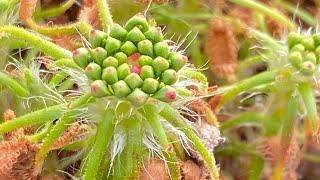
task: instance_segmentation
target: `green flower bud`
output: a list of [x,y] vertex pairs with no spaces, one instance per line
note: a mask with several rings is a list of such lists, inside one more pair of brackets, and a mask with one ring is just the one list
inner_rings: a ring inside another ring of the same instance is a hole
[[187,56],[182,55],[178,53],[174,53],[170,58],[171,59],[172,69],[176,70],[177,71],[178,71],[186,64],[188,60]]
[[151,28],[144,34],[146,38],[153,42],[153,43],[157,43],[163,41],[163,35],[160,27],[153,27]]
[[318,63],[317,62],[317,59],[315,54],[312,52],[308,52],[304,57],[304,61],[309,61],[313,63],[314,64]]
[[287,39],[287,43],[290,48],[299,43],[302,41],[303,37],[297,33],[293,32],[290,32]]
[[97,48],[95,47],[103,46],[103,40],[107,38],[108,36],[105,32],[93,29],[90,32],[89,37],[89,41],[91,45],[92,48]]
[[110,66],[106,68],[105,68],[102,73],[102,80],[105,80],[107,83],[112,85],[113,84],[117,82],[118,82],[118,78],[117,71],[115,67]]
[[114,23],[111,28],[110,32],[110,36],[117,39],[121,40],[125,40],[126,37],[128,33],[123,27],[116,23]]
[[288,59],[289,61],[292,65],[293,66],[298,69],[299,69],[301,64],[303,60],[302,56],[300,52],[291,52],[290,54],[289,52]]
[[149,40],[142,40],[144,41],[140,41],[137,46],[138,46],[138,51],[142,54],[147,55],[152,57],[153,55],[153,45],[151,41]]
[[312,34],[314,35],[312,36],[316,47],[318,47],[320,44],[320,33],[314,33],[316,34]]
[[98,47],[96,48],[91,50],[91,55],[95,63],[99,64],[100,66],[104,60],[107,56],[107,52],[104,48],[100,47]]
[[170,65],[168,61],[165,59],[161,57],[157,57],[157,59],[156,57],[152,63],[152,65],[154,69],[157,76],[158,76],[164,71],[168,69]]
[[106,58],[103,62],[102,67],[105,68],[111,66],[116,67],[114,68],[118,67],[118,60],[114,57],[110,56]]
[[166,58],[168,57],[169,53],[169,47],[167,43],[163,41],[161,42],[159,42],[154,45],[154,52],[155,56],[160,56]]
[[119,81],[112,85],[113,90],[116,96],[119,98],[125,97],[131,93],[131,90],[127,84],[122,80]]
[[150,57],[145,55],[141,55],[139,58],[139,60],[138,60],[140,65],[143,66],[148,65],[152,65],[152,63],[153,59]]
[[126,63],[125,63],[121,65],[117,68],[118,76],[119,79],[124,79],[131,73],[129,65]]
[[127,35],[127,38],[125,38],[129,41],[136,43],[138,43],[138,42],[146,39],[144,35],[140,30],[140,29],[136,27],[134,28],[130,31],[129,32]]
[[178,87],[177,89],[176,87],[177,94],[179,94],[181,96],[187,96],[188,97],[196,95],[194,94],[196,93],[183,87]]
[[177,78],[177,74],[176,71],[172,69],[167,69],[169,70],[165,70],[162,74],[161,81],[165,83],[166,85],[170,85],[174,84],[177,80],[178,76]]
[[108,37],[106,41],[105,39],[105,48],[108,53],[109,56],[114,54],[115,53],[120,49],[121,45],[121,41],[118,40],[114,38],[110,37]]
[[85,70],[85,73],[89,79],[93,80],[97,80],[101,79],[101,72],[102,72],[101,68],[98,64],[91,62],[93,63],[89,63]]
[[148,65],[143,65],[145,66],[142,66],[140,74],[140,77],[144,80],[148,78],[154,78],[154,71],[152,67]]
[[175,100],[177,95],[176,90],[172,87],[167,85],[165,86],[156,92],[153,96],[155,98],[161,101],[166,102],[171,102]]
[[303,62],[300,67],[300,72],[305,75],[308,76],[313,75],[314,71],[315,71],[316,67],[312,62],[308,61],[304,62]]
[[91,91],[92,95],[96,97],[100,97],[109,96],[110,94],[106,85],[102,80],[95,80],[95,81],[91,83]]
[[143,81],[139,75],[135,73],[132,73],[128,75],[124,80],[128,85],[131,89],[135,89],[142,86],[143,82]]
[[159,85],[159,82],[156,80],[152,78],[148,78],[146,79],[145,79],[142,85],[142,88],[141,89],[146,93],[151,94],[155,93],[158,89]]
[[297,44],[291,48],[290,51],[291,52],[298,51],[296,52],[304,53],[305,51],[305,47],[301,44]]
[[86,69],[86,67],[90,61],[91,57],[89,50],[85,48],[79,48],[73,51],[73,57],[72,57],[75,63],[79,66],[84,69],[85,67]]
[[126,54],[122,52],[119,52],[114,55],[114,56],[118,61],[118,65],[120,65],[126,62],[127,62],[128,57],[127,56]]
[[125,53],[125,54],[129,56],[136,52],[137,50],[136,46],[130,41],[126,41],[121,47],[120,50]]
[[301,41],[301,43],[305,48],[306,50],[310,50],[310,51],[315,49],[315,44],[313,38],[309,37],[305,38]]
[[127,96],[127,99],[135,106],[140,106],[144,104],[148,99],[149,97],[150,96],[139,89],[135,89],[132,93]]
[[135,27],[139,28],[142,32],[144,32],[148,30],[149,29],[149,25],[148,22],[145,17],[142,13],[138,13],[138,14],[134,16],[130,19],[127,22],[124,27],[125,27],[126,30],[129,31],[133,29]]

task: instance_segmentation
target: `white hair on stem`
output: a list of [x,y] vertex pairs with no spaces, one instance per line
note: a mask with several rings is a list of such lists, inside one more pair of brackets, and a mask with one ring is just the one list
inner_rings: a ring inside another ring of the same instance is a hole
[[114,131],[115,132],[113,136],[112,140],[109,147],[110,147],[110,165],[107,176],[108,178],[110,174],[113,166],[114,161],[117,155],[121,153],[123,150],[125,146],[127,138],[124,131],[123,127],[119,126],[118,125]]
[[179,138],[182,146],[186,152],[190,157],[190,154],[191,156],[190,151],[194,151],[194,152],[196,151],[192,149],[194,148],[191,148],[189,144],[191,143],[193,144],[187,136],[180,130],[178,130],[180,129],[173,126],[173,125],[166,121],[167,120],[162,119],[161,123],[162,123],[165,129],[167,129],[168,132],[172,132],[176,134]]

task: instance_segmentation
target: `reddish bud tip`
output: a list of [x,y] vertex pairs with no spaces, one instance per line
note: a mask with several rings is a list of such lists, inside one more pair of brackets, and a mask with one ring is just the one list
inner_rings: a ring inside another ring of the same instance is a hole
[[96,85],[92,85],[91,88],[91,92],[96,93],[98,92],[98,86]]
[[132,66],[130,70],[132,74],[133,73],[140,74],[141,72],[141,66],[139,65],[135,65],[133,66]]
[[177,95],[175,91],[168,91],[167,93],[166,91],[165,97],[169,100],[171,101],[175,99]]
[[128,57],[128,60],[132,62],[135,62],[139,59],[140,55],[139,53],[136,53],[132,54],[132,55]]
[[79,55],[79,51],[77,50],[75,50],[72,52],[73,56]]

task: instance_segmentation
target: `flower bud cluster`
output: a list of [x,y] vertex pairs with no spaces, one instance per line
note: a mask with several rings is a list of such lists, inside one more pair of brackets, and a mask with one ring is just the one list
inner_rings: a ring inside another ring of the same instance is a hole
[[142,14],[138,14],[128,20],[124,27],[117,24],[113,24],[109,34],[98,30],[91,30],[89,40],[93,49],[82,48],[76,49],[73,53],[73,59],[80,67],[84,69],[87,76],[91,81],[91,91],[93,95],[97,97],[114,96],[127,99],[133,104],[137,106],[143,105],[147,101],[150,96],[164,102],[170,102],[175,100],[177,95],[176,89],[171,86],[178,80],[177,73],[187,62],[187,57],[174,51],[170,50],[168,43],[163,38],[161,28],[149,26],[147,19]]
[[306,76],[310,76],[314,74],[316,68],[320,61],[320,34],[316,33],[310,36],[303,36],[297,33],[292,32],[288,36],[287,40],[287,44],[289,49],[289,52],[288,59],[292,66],[297,69],[301,73]]

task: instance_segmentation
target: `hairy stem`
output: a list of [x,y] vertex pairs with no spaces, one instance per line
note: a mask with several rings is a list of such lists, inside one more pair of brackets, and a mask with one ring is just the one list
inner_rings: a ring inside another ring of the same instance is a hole
[[13,26],[2,26],[0,29],[0,33],[5,33],[11,36],[25,41],[30,45],[44,52],[44,53],[57,59],[64,58],[71,58],[73,54],[69,51],[65,49],[60,47],[55,44],[40,37],[22,28],[17,27]]
[[242,124],[248,123],[252,124],[253,123],[260,124],[267,119],[266,118],[262,113],[250,112],[246,112],[244,113],[239,114],[241,115],[236,115],[236,116],[232,118],[227,121],[223,122],[220,127],[221,132],[222,131],[225,131],[235,127]]
[[31,19],[27,19],[26,21],[29,28],[30,28],[44,35],[58,35],[69,34],[73,34],[77,33],[77,28],[78,30],[81,23],[82,22],[77,22],[75,23],[62,26],[50,26],[52,27],[40,25],[35,22]]
[[142,140],[143,136],[142,132],[142,126],[141,120],[140,120],[135,117],[131,117],[131,118],[125,120],[124,124],[126,129],[126,144],[123,150],[117,159],[114,166],[114,174],[113,179],[120,179],[118,180],[125,179],[138,179],[139,172],[140,166],[143,160],[142,151]]
[[0,72],[0,84],[1,84],[9,88],[10,89],[16,94],[23,97],[26,97],[28,94],[27,90],[23,87],[16,81],[6,74],[2,72]]
[[276,0],[278,1],[274,1],[277,3],[286,10],[290,12],[301,19],[303,21],[313,27],[316,27],[317,25],[317,23],[314,17],[313,17],[306,11],[301,8],[300,8],[296,5],[297,4],[293,5],[291,3],[283,1],[284,0]]
[[256,1],[250,0],[229,0],[229,1],[240,5],[244,7],[249,8],[253,10],[255,10],[280,22],[284,24],[292,31],[296,31],[296,26],[291,21],[291,20],[286,17],[281,13],[275,9],[273,9],[264,5],[263,4]]
[[99,16],[102,27],[105,32],[108,32],[113,23],[112,15],[111,14],[108,3],[106,0],[97,0],[98,9],[99,13]]
[[35,159],[35,163],[36,167],[35,168],[36,172],[40,172],[42,164],[44,159],[47,155],[54,143],[66,129],[68,124],[72,123],[76,118],[82,111],[83,110],[79,109],[81,106],[89,102],[92,98],[91,94],[86,94],[81,97],[73,102],[69,105],[68,109],[63,115],[50,130],[50,131],[47,136],[43,143],[42,143],[40,148],[36,155]]
[[317,110],[317,106],[313,91],[311,86],[312,86],[311,84],[307,83],[300,83],[298,87],[300,95],[301,96],[305,106],[307,113],[307,118],[311,127],[313,133],[317,133],[317,132],[319,128],[319,120]]
[[167,136],[163,127],[160,121],[160,118],[158,114],[158,111],[155,105],[147,104],[144,106],[144,110],[143,114],[144,114],[152,129],[156,137],[157,137],[164,152],[165,159],[167,160],[168,167],[171,178],[172,179],[179,179],[180,177],[180,172],[177,160],[175,153],[171,144],[169,144]]
[[60,92],[66,91],[67,90],[71,88],[76,82],[74,79],[70,78],[67,79],[59,85],[59,86],[57,90]]
[[4,133],[9,132],[16,129],[24,127],[36,125],[44,123],[44,122],[53,120],[57,118],[61,115],[64,108],[65,108],[65,104],[59,104],[61,105],[57,105],[46,108],[36,111],[27,114],[10,121],[7,121],[1,124],[0,125],[0,133]]
[[49,83],[50,86],[54,87],[56,86],[64,80],[68,75],[67,73],[63,71],[60,71],[56,73],[51,79]]
[[64,13],[70,8],[71,8],[75,1],[76,0],[67,0],[67,1],[62,4],[62,5],[55,7],[44,9],[40,9],[42,10],[36,11],[33,15],[34,19],[39,20],[44,18],[48,18],[56,16]]
[[95,142],[91,150],[88,155],[88,158],[85,165],[84,177],[83,175],[84,180],[90,180],[94,179],[97,174],[99,165],[101,164],[102,158],[107,151],[107,146],[109,143],[113,135],[115,124],[113,123],[114,117],[114,111],[112,110],[107,110],[104,116],[104,117],[98,126],[97,133],[96,132]]
[[25,137],[30,141],[33,142],[37,142],[46,137],[47,133],[49,132],[51,127],[53,126],[53,122],[49,121],[50,122],[47,122],[44,128],[39,133]]
[[195,148],[199,153],[203,159],[211,175],[214,180],[218,180],[219,178],[219,170],[216,166],[216,164],[215,160],[213,156],[207,149],[201,140],[191,128],[184,121],[177,110],[173,109],[170,105],[165,105],[163,109],[160,113],[160,115],[164,117],[168,122],[177,127],[181,129],[180,130],[184,132],[187,137],[193,142]]
[[226,89],[221,96],[222,96],[219,105],[218,109],[227,102],[242,92],[250,89],[260,85],[272,82],[275,78],[277,74],[277,71],[268,71],[261,73],[252,77],[248,78],[233,85]]

